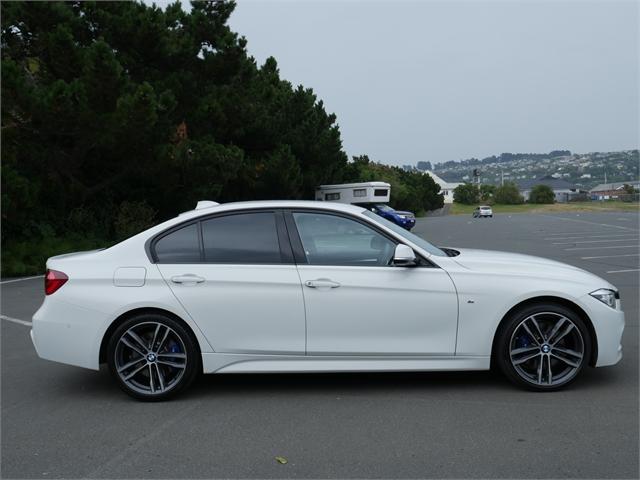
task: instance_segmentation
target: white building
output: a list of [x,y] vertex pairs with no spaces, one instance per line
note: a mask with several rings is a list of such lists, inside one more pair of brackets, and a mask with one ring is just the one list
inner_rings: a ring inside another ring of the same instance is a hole
[[442,193],[444,198],[444,203],[447,204],[453,203],[454,194],[453,191],[456,187],[463,183],[457,182],[448,182],[444,180],[431,171],[425,171],[422,173],[429,175],[440,187],[440,193]]

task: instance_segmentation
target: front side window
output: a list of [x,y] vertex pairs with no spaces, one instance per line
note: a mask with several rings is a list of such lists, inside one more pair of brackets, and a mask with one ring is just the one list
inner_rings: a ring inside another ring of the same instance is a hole
[[374,196],[387,196],[388,194],[388,190],[386,189],[375,189],[374,192]]
[[370,219],[387,227],[401,237],[406,239],[411,242],[412,242],[432,255],[443,256],[448,256],[445,252],[427,241],[418,236],[374,213],[364,210],[362,213]]
[[395,247],[395,243],[374,230],[359,222],[343,217],[329,214],[300,212],[293,215],[309,265],[366,266],[385,266],[390,265]]
[[163,263],[197,263],[201,261],[200,254],[200,249],[198,237],[198,224],[194,223],[169,233],[163,236],[155,242],[155,254],[158,262]]
[[281,263],[281,258],[275,216],[272,212],[258,212],[217,217],[202,221],[202,229],[204,252],[204,261],[208,263],[258,264],[270,264]]

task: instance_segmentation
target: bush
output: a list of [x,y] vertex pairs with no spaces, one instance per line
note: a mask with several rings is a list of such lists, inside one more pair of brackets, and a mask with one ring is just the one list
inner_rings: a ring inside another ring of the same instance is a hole
[[480,191],[477,185],[468,183],[460,185],[454,189],[454,202],[464,204],[471,205],[478,204],[480,197]]
[[2,264],[1,273],[3,277],[8,277],[43,274],[45,270],[46,260],[50,257],[60,254],[106,247],[112,242],[87,236],[81,232],[67,237],[50,236],[22,241],[2,244]]
[[487,202],[492,199],[493,195],[495,194],[496,188],[494,185],[486,184],[481,184],[480,187],[480,200],[483,202]]
[[553,191],[549,186],[545,185],[535,185],[532,189],[529,196],[529,203],[540,204],[553,204],[555,200],[555,195]]
[[120,204],[114,224],[115,233],[118,241],[120,241],[139,233],[154,225],[155,221],[156,211],[149,206],[146,202],[129,202],[125,201]]
[[509,182],[505,182],[505,184],[496,188],[495,195],[494,194],[495,203],[502,204],[520,204],[524,203],[524,199],[515,183]]

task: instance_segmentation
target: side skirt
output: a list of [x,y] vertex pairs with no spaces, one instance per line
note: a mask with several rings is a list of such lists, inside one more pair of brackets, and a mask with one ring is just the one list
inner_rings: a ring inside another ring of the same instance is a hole
[[212,353],[204,353],[202,356],[204,373],[276,373],[299,372],[342,372],[387,371],[427,371],[490,370],[490,356],[450,356],[428,357],[404,356],[307,356],[285,355],[251,355]]

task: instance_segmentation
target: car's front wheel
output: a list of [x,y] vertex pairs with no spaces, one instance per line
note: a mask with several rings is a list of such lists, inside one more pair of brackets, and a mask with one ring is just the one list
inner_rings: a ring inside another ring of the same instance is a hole
[[157,314],[141,314],[128,319],[113,332],[108,343],[108,361],[109,369],[121,388],[130,395],[138,399],[154,401],[167,399],[190,385],[196,377],[200,369],[199,350],[195,339],[181,323],[168,316]]
[[497,364],[508,379],[517,385],[533,390],[550,391],[562,388],[575,380],[588,362],[591,354],[591,338],[584,322],[575,312],[563,306],[554,304],[538,304],[517,310],[509,317],[499,333],[495,352]]

